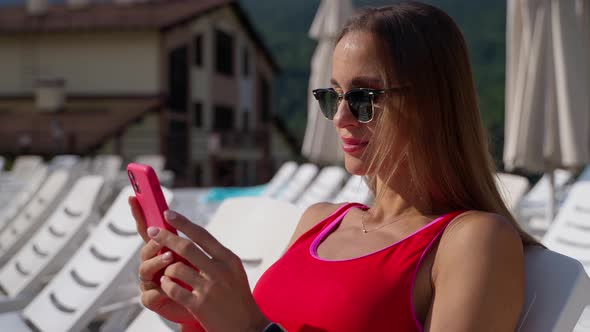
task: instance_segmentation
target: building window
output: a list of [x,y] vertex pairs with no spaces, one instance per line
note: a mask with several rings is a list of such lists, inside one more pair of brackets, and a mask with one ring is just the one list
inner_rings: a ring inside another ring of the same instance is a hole
[[214,170],[213,168],[214,176],[214,181],[213,186],[237,186],[235,177],[237,164],[237,160],[218,160],[214,162]]
[[203,63],[203,35],[200,34],[195,36],[193,40],[194,58],[194,65],[198,67],[202,67]]
[[249,130],[250,125],[249,122],[249,111],[248,109],[244,109],[242,112],[242,127],[244,132],[248,132]]
[[243,47],[242,50],[242,76],[244,77],[248,77],[249,75],[249,63],[250,65],[249,57],[249,53],[247,47]]
[[234,130],[234,110],[232,107],[224,106],[215,106],[214,111],[214,120],[213,129],[221,131]]
[[261,77],[259,83],[260,103],[261,107],[260,111],[260,121],[263,123],[269,123],[271,116],[271,106],[270,85],[267,79]]
[[194,166],[194,185],[197,186],[202,186],[203,184],[203,166],[200,164],[202,163],[196,163]]
[[215,30],[216,50],[216,72],[222,74],[232,76],[234,73],[234,38],[229,34],[219,30]]
[[202,119],[203,115],[202,108],[202,103],[194,103],[193,105],[194,113],[193,126],[196,128],[202,128]]

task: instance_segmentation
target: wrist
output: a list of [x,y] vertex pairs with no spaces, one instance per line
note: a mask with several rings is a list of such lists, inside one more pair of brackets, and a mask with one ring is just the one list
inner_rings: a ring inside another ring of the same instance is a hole
[[263,316],[258,319],[254,321],[253,321],[248,330],[250,332],[263,332],[264,330],[271,322],[270,320]]
[[205,331],[201,325],[197,322],[193,323],[183,323],[179,324],[180,330],[182,332],[203,332]]
[[274,322],[269,322],[267,326],[262,330],[260,331],[265,332],[286,332],[288,331],[279,324]]

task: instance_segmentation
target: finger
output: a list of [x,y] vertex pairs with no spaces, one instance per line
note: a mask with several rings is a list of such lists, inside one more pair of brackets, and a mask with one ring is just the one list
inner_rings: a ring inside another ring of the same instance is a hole
[[148,241],[143,247],[140,252],[140,255],[141,261],[144,261],[152,258],[157,255],[159,251],[164,247],[155,241],[151,240]]
[[161,245],[168,248],[186,260],[190,264],[197,268],[207,275],[212,276],[217,275],[217,269],[214,265],[212,260],[200,249],[195,244],[189,240],[178,236],[164,229],[153,227],[148,228],[148,235],[155,241]]
[[149,241],[149,237],[147,234],[146,228],[147,228],[144,216],[143,217],[143,212],[140,205],[135,196],[129,196],[128,200],[131,210],[133,218],[135,219],[137,231],[146,243]]
[[160,288],[160,287],[156,282],[152,281],[140,281],[139,287],[142,293],[147,292],[153,290],[159,290]]
[[169,210],[164,212],[165,219],[174,227],[182,232],[209,254],[212,258],[216,259],[225,260],[230,258],[232,253],[216,239],[206,230],[202,227],[190,222],[187,218],[176,212]]
[[160,302],[161,304],[162,298],[168,297],[167,296],[163,290],[158,287],[153,289],[152,289],[142,292],[141,297],[141,301],[144,306],[152,310],[157,309],[157,308]]
[[195,294],[189,291],[178,284],[166,276],[162,276],[160,280],[161,286],[162,291],[170,298],[174,301],[186,307],[192,307],[196,299]]
[[166,253],[154,257],[150,259],[144,261],[140,264],[139,269],[139,276],[142,281],[147,282],[154,281],[154,278],[157,273],[165,268],[173,262],[173,257],[171,252],[166,252]]
[[200,288],[206,280],[201,276],[200,272],[192,268],[181,262],[177,262],[167,266],[164,272],[164,275],[174,279],[179,280],[190,286],[194,289]]

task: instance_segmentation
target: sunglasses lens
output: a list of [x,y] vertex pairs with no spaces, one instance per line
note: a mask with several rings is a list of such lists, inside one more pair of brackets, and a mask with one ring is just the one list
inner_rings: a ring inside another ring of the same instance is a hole
[[372,96],[365,91],[352,91],[348,96],[349,109],[358,121],[363,122],[368,122],[372,120],[373,114],[373,109]]
[[329,120],[333,120],[334,117],[338,109],[338,95],[335,91],[325,90],[315,91],[315,96],[319,103],[322,114]]

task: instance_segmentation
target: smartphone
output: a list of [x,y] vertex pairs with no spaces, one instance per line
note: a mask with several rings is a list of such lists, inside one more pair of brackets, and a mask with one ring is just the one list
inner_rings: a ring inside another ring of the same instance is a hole
[[[151,166],[137,163],[130,163],[127,167],[127,171],[130,182],[134,190],[135,194],[143,213],[147,227],[156,227],[164,229],[178,235],[177,230],[166,221],[163,215],[164,211],[168,210],[168,206],[163,194],[159,180],[155,172]],[[190,263],[180,256],[173,252],[173,262],[181,261],[189,266],[194,268]],[[164,271],[162,269],[154,278],[154,282],[159,283]],[[185,288],[192,291],[191,287],[178,280],[174,280]],[[171,250],[164,248],[157,254],[160,255]]]
[[176,229],[169,224],[165,219],[163,213],[168,210],[168,206],[163,194],[159,180],[155,172],[151,166],[137,163],[130,163],[127,167],[128,176],[142,210],[146,222],[147,228],[152,226],[165,229],[177,235]]

